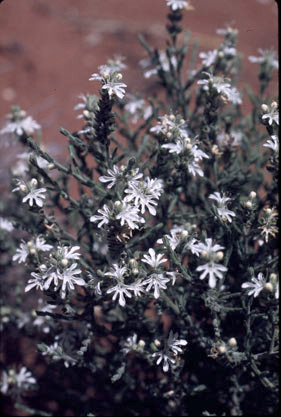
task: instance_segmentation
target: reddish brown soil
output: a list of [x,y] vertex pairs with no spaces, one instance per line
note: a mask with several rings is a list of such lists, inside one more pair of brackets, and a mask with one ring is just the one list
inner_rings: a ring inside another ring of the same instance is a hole
[[[139,60],[146,55],[137,38],[137,34],[141,32],[151,44],[160,48],[165,47],[165,32],[164,25],[167,9],[165,0],[85,0],[81,1],[73,0],[50,1],[44,0],[4,0],[0,5],[0,24],[1,30],[0,49],[0,122],[2,126],[11,104],[18,104],[32,115],[44,128],[44,141],[63,144],[65,140],[57,131],[62,126],[70,130],[78,129],[82,124],[75,119],[74,106],[80,93],[97,93],[100,83],[88,81],[90,75],[97,71],[97,67],[115,54],[127,56],[128,71],[124,72],[124,80],[131,91],[145,91],[149,83],[144,79],[138,64]],[[277,3],[273,0],[211,0],[193,0],[194,10],[185,13],[184,26],[192,31],[192,38],[199,40],[200,49],[206,51],[218,46],[223,39],[214,31],[233,21],[233,26],[239,29],[238,49],[245,57],[243,68],[242,79],[252,83],[258,67],[248,62],[247,55],[258,55],[257,48],[277,48]]]

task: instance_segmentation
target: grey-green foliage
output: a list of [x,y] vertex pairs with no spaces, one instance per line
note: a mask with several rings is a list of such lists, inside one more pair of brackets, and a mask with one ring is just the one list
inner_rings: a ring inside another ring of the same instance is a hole
[[[12,305],[3,297],[3,328],[32,336],[48,365],[48,375],[54,373],[57,387],[65,391],[63,395],[53,389],[49,378],[38,378],[39,389],[44,391],[44,407],[48,412],[48,394],[60,404],[59,412],[64,410],[63,401],[75,411],[82,409],[84,414],[137,415],[215,415],[274,414],[278,405],[278,318],[277,245],[278,107],[275,98],[267,96],[267,88],[273,75],[275,56],[268,54],[262,62],[259,74],[260,90],[256,95],[248,85],[242,93],[236,88],[241,60],[235,48],[238,32],[230,27],[225,30],[225,38],[211,59],[205,56],[201,67],[195,70],[197,43],[189,53],[190,33],[181,37],[182,9],[169,12],[167,46],[164,54],[148,45],[141,35],[140,40],[147,52],[158,83],[164,93],[145,99],[140,95],[130,100],[124,95],[120,72],[123,68],[121,59],[111,61],[92,78],[101,82],[100,96],[87,95],[82,106],[84,126],[80,132],[70,132],[62,127],[60,131],[68,142],[68,159],[61,163],[42,148],[38,140],[26,128],[13,133],[30,153],[26,175],[17,181],[18,188],[1,208],[1,215],[10,219],[16,232],[1,229],[1,247],[6,255],[1,265],[4,273],[14,269],[16,249],[23,237],[25,257],[22,262],[27,273],[25,282],[16,282],[17,296]],[[25,308],[25,289],[30,284],[38,288],[49,307],[35,313]],[[22,201],[34,187],[45,189],[42,205]],[[26,117],[17,107],[12,109],[11,123],[21,123]],[[252,103],[252,112],[244,114],[241,96]],[[71,269],[76,271],[73,288],[66,283]],[[96,390],[93,398],[84,393],[89,383]],[[35,240],[38,236],[52,247],[46,250]],[[9,281],[4,278],[3,294],[10,291]],[[65,386],[64,375],[69,375],[73,384]],[[126,215],[121,211],[129,208],[134,214]],[[120,295],[114,285],[126,290]],[[162,282],[159,288],[155,283],[155,276]],[[26,319],[20,322],[21,307]],[[75,246],[77,255],[68,255]],[[76,392],[72,402],[68,393]],[[38,282],[26,281],[37,276]],[[135,100],[135,111],[129,104]],[[63,373],[55,373],[58,365]],[[158,260],[153,267],[153,255]],[[214,277],[209,268],[216,270]]]

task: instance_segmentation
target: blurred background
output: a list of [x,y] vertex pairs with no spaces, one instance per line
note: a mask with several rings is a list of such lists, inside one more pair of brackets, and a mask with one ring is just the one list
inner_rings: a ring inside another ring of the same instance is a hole
[[[98,67],[116,54],[125,55],[128,68],[123,74],[123,80],[128,86],[127,91],[144,93],[150,90],[151,80],[145,80],[138,61],[147,56],[137,37],[138,33],[142,33],[150,45],[161,49],[165,48],[166,36],[165,24],[168,9],[165,0],[61,0],[57,1],[41,0],[4,0],[0,5],[0,129],[5,123],[5,116],[9,111],[11,105],[16,104],[26,111],[42,125],[44,142],[63,146],[65,139],[59,132],[61,125],[71,131],[81,128],[81,121],[76,120],[77,113],[72,108],[79,102],[78,95],[82,93],[98,93],[99,83],[88,81],[91,74],[97,71]],[[254,76],[258,72],[258,64],[253,64],[248,61],[248,55],[259,56],[258,49],[278,48],[278,15],[277,2],[273,0],[193,0],[194,10],[185,12],[183,26],[192,32],[192,40],[199,39],[199,52],[217,48],[224,38],[216,34],[216,28],[223,28],[228,24],[239,30],[238,50],[243,56],[242,81],[249,82],[254,88],[257,84]],[[202,61],[198,57],[197,68]]]

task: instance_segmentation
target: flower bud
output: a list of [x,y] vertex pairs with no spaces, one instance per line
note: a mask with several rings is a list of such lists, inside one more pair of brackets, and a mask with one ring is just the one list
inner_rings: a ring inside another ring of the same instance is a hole
[[224,57],[224,52],[222,51],[221,50],[218,54],[218,55],[220,58]]
[[256,198],[256,194],[257,195],[255,191],[251,191],[249,195],[251,199],[252,199]]
[[186,150],[190,151],[192,149],[192,145],[193,144],[189,143],[187,145],[186,143],[186,147],[185,145]]
[[67,266],[69,262],[68,259],[64,258],[61,260],[61,264],[64,266]]
[[184,119],[180,119],[179,124],[181,125],[185,124],[185,120]]
[[269,109],[268,105],[264,104],[262,104],[261,107],[262,111],[265,113],[269,111]]
[[23,184],[21,184],[20,187],[19,187],[22,192],[26,192],[27,191],[27,187]]
[[247,201],[245,204],[245,206],[249,209],[253,208],[252,207],[252,202],[251,201]]
[[175,121],[175,115],[171,114],[170,116],[169,114],[169,120],[171,121]]
[[219,352],[222,354],[224,354],[226,352],[226,348],[225,345],[220,345],[218,348]]
[[272,292],[273,290],[273,286],[271,282],[267,282],[264,287],[265,290],[269,292]]
[[114,206],[118,208],[119,207],[122,205],[121,201],[117,200],[114,204]]
[[208,256],[208,252],[206,250],[202,250],[201,255],[202,258],[207,258]]
[[274,100],[271,104],[271,108],[273,109],[277,109],[278,107],[278,103],[275,101]]
[[268,213],[268,215],[272,214],[272,209],[271,208],[267,208],[265,211],[267,215]]
[[30,248],[33,246],[33,242],[32,241],[28,241],[27,243],[27,247]]
[[269,279],[270,277],[270,280],[274,282],[277,281],[277,274],[275,273],[271,273]]
[[47,167],[50,171],[52,169],[56,166],[52,163],[49,163]]
[[180,235],[182,239],[183,238],[184,238],[188,236],[188,231],[187,230],[183,230]]
[[167,136],[166,134],[167,138],[171,138],[172,137],[172,133],[171,132],[167,132]]
[[233,337],[228,340],[228,344],[233,347],[236,346],[237,346],[237,342],[236,338]]
[[35,248],[31,248],[29,252],[30,252],[30,254],[34,255],[36,253],[36,249]]
[[102,74],[104,79],[107,79],[109,77],[109,73],[105,71],[103,74]]
[[144,340],[140,339],[138,343],[139,347],[143,348],[145,345],[146,344]]
[[38,182],[36,178],[32,178],[32,181],[31,179],[30,183],[32,186],[37,186]]
[[161,345],[161,342],[157,339],[154,340],[154,345],[158,347]]
[[116,80],[120,81],[123,77],[121,73],[118,73],[116,76]]
[[84,110],[83,112],[83,116],[86,118],[89,118],[90,116],[90,112],[88,110]]
[[14,369],[10,369],[8,373],[10,376],[14,376],[15,374],[15,370]]
[[216,253],[216,257],[218,261],[221,261],[223,259],[224,255],[225,254],[221,251],[219,251]]
[[133,267],[132,272],[134,275],[138,275],[139,271],[139,269],[138,268],[134,268]]

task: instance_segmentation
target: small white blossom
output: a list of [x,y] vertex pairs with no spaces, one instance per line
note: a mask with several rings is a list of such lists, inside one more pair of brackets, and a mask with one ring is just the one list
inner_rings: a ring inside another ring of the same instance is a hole
[[267,113],[263,114],[262,119],[267,120],[267,123],[271,126],[273,123],[274,121],[278,126],[279,124],[279,113],[277,109],[273,107],[271,107],[270,111]]
[[43,206],[43,202],[46,197],[45,194],[47,190],[46,188],[40,188],[38,189],[34,188],[30,190],[30,192],[22,199],[23,203],[27,202],[28,201],[30,206],[33,206],[34,201],[35,203],[38,207],[42,207]]
[[37,291],[39,288],[42,292],[44,288],[44,277],[40,274],[33,272],[32,271],[31,276],[34,277],[28,280],[28,285],[26,285],[25,290],[25,292],[27,292],[31,290],[31,289],[35,287]]
[[58,246],[57,249],[57,254],[60,258],[65,259],[69,259],[78,260],[80,257],[82,255],[76,252],[80,250],[80,247],[78,246],[69,247],[67,246]]
[[9,122],[7,124],[4,128],[0,130],[0,134],[15,134],[19,136],[23,135],[25,133],[28,135],[32,134],[35,131],[40,129],[42,127],[34,120],[33,120],[31,116],[28,116],[28,117],[21,119]]
[[137,182],[129,182],[129,188],[125,189],[125,193],[128,194],[124,200],[129,202],[133,200],[136,206],[141,206],[141,213],[143,214],[146,208],[148,209],[151,215],[156,215],[156,210],[154,206],[157,206],[157,202],[155,200],[159,199],[160,196],[163,191],[163,185],[161,180],[157,179],[152,179],[146,176],[145,180]]
[[107,90],[109,96],[111,97],[116,95],[117,97],[121,99],[124,97],[125,93],[124,87],[125,88],[128,86],[124,83],[114,82],[109,82],[105,84],[104,84],[102,88],[103,89]]
[[199,53],[199,56],[202,60],[202,64],[207,67],[211,66],[216,60],[218,52],[218,50],[216,49],[211,51],[205,52],[203,52]]
[[153,248],[148,249],[149,255],[147,255],[145,254],[142,259],[142,262],[144,262],[148,264],[154,268],[156,268],[162,263],[164,263],[168,260],[165,258],[163,258],[164,254],[156,254]]
[[267,63],[274,69],[278,70],[279,66],[278,60],[274,58],[276,54],[274,50],[264,50],[260,48],[258,50],[261,55],[260,57],[250,56],[249,57],[249,61],[253,63]]
[[113,187],[116,183],[119,177],[122,176],[122,171],[115,165],[114,165],[112,170],[110,169],[107,170],[107,171],[109,175],[107,176],[100,176],[98,180],[104,183],[108,182],[109,183],[107,187],[109,189]]
[[143,281],[140,279],[136,281],[128,286],[134,293],[134,296],[137,297],[141,296],[144,291],[143,285]]
[[223,272],[227,271],[227,268],[223,265],[218,264],[214,262],[211,261],[203,265],[198,266],[195,271],[203,271],[199,277],[202,281],[208,274],[209,278],[209,284],[210,288],[214,288],[216,285],[216,280],[217,278],[222,279],[223,277]]
[[149,278],[143,281],[143,285],[147,285],[146,290],[146,292],[149,292],[153,287],[154,291],[154,298],[159,298],[160,294],[160,289],[167,289],[166,282],[167,284],[170,280],[171,279],[166,277],[162,274],[154,274],[156,273],[149,275]]
[[123,266],[123,267],[118,266],[118,264],[113,264],[112,267],[109,272],[105,273],[106,276],[109,276],[116,279],[117,281],[122,282],[123,282],[124,276],[127,271],[127,267]]
[[[177,59],[173,54],[169,59],[165,51],[160,51],[159,54],[159,65],[151,69],[147,70],[143,73],[145,78],[149,78],[153,75],[156,75],[160,69],[165,72],[169,72],[170,70],[170,63],[171,61],[171,65],[175,70],[177,66]],[[151,63],[150,59],[144,59],[140,61],[140,65],[144,68],[147,68]]]
[[182,0],[166,0],[167,4],[167,6],[170,6],[173,11],[180,10],[186,8],[188,5],[189,7],[188,1]]
[[209,195],[209,198],[215,200],[218,204],[217,210],[219,215],[223,220],[225,219],[229,221],[231,224],[232,220],[231,216],[235,217],[235,213],[227,208],[227,204],[226,206],[227,201],[231,201],[231,199],[230,198],[220,194],[219,192],[215,192],[215,193]]
[[20,263],[25,262],[27,257],[29,254],[29,249],[25,242],[23,240],[19,248],[16,249],[16,252],[14,256],[13,254],[12,260],[14,261],[18,261],[18,263]]
[[0,229],[10,232],[11,231],[14,229],[13,224],[8,220],[4,218],[0,217]]
[[28,371],[26,367],[22,367],[19,372],[15,372],[17,371],[13,369],[10,369],[8,373],[5,371],[2,372],[1,379],[2,379],[0,387],[0,391],[4,394],[6,394],[11,388],[11,390],[22,391],[27,390],[33,387],[36,383],[36,379],[35,379],[30,371]]
[[243,283],[241,287],[244,288],[248,288],[248,294],[249,296],[253,295],[255,299],[258,296],[263,289],[266,283],[265,279],[262,273],[259,273],[257,279],[256,277],[252,277],[251,280],[253,282],[247,282]]
[[58,273],[59,279],[63,281],[61,290],[62,298],[66,298],[65,297],[66,290],[74,290],[74,284],[76,285],[83,286],[86,284],[83,278],[74,276],[80,274],[81,274],[82,271],[78,268],[79,269],[76,269],[77,265],[77,263],[73,263],[70,267],[61,272]]
[[129,298],[133,297],[132,296],[130,292],[128,291],[130,288],[130,286],[128,286],[120,282],[119,282],[113,287],[109,288],[106,292],[108,294],[114,292],[112,299],[114,302],[116,299],[118,295],[119,297],[119,305],[123,307],[126,305],[125,295],[126,296]]
[[124,343],[123,344],[123,348],[120,350],[122,351],[124,355],[126,355],[131,351],[135,349],[136,349],[137,345],[137,336],[135,332],[132,336],[128,337]]
[[262,146],[272,149],[273,152],[278,153],[279,151],[279,139],[277,135],[271,135],[271,139],[267,140],[267,142]]
[[184,339],[177,339],[178,336],[176,332],[174,335],[172,331],[170,331],[168,339],[165,343],[164,349],[162,351],[156,352],[152,354],[152,357],[157,357],[157,359],[156,364],[159,365],[163,360],[163,366],[162,368],[165,373],[169,370],[170,364],[174,365],[176,362],[175,358],[178,354],[183,352],[181,346],[186,346],[188,342]]
[[108,207],[104,204],[102,209],[98,209],[97,211],[102,215],[95,215],[90,217],[90,221],[93,222],[100,221],[98,225],[99,229],[100,228],[105,224],[108,224],[109,222],[110,211]]
[[163,366],[162,368],[164,372],[167,372],[169,370],[170,362],[173,366],[176,362],[176,361],[171,353],[160,352],[156,352],[152,354],[152,357],[157,357],[157,359],[156,364],[159,365],[163,360]]
[[139,215],[139,210],[138,208],[127,203],[127,202],[126,198],[122,203],[119,213],[116,215],[116,219],[120,220],[121,226],[123,226],[126,222],[130,229],[134,230],[139,228],[139,224],[137,223],[145,223],[145,220],[141,217]]

